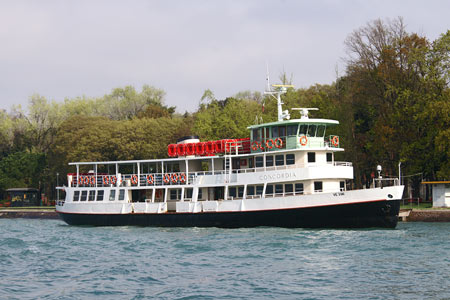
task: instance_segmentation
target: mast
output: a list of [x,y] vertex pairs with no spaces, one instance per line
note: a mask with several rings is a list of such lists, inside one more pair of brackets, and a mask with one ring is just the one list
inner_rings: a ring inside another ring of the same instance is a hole
[[[295,87],[293,85],[275,84],[274,84],[270,86],[268,80],[269,80],[267,76],[267,78],[268,86],[268,90],[265,91],[264,94],[272,95],[277,101],[278,115],[278,121],[282,121],[285,119],[289,120],[290,119],[290,115],[288,111],[288,110],[283,111],[282,108],[282,104],[285,104],[281,102],[281,95],[286,93],[287,92],[287,88],[291,87]],[[274,89],[270,88],[273,87]]]

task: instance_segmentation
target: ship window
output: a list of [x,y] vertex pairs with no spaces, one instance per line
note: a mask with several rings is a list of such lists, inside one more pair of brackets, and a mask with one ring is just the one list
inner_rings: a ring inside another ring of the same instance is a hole
[[255,157],[255,167],[261,167],[265,166],[263,164],[263,158],[262,156],[259,156]]
[[274,160],[273,156],[266,156],[266,166],[268,167],[272,167],[274,164]]
[[235,198],[236,198],[236,187],[229,187],[229,196]]
[[238,197],[242,198],[244,193],[244,188],[245,187],[241,186],[239,187],[238,188]]
[[285,184],[285,193],[288,194],[293,194],[293,184]]
[[276,166],[279,166],[284,165],[284,155],[277,155],[275,156],[276,162]]
[[290,136],[295,136],[297,135],[297,131],[298,125],[291,125],[287,126],[287,135]]
[[253,140],[259,140],[259,129],[253,129]]
[[176,189],[171,189],[170,192],[170,199],[173,200],[177,200],[178,198],[178,190]]
[[309,125],[307,135],[311,137],[315,137],[316,131],[316,127],[318,126],[314,125]]
[[81,193],[81,197],[80,201],[86,201],[87,197],[87,191],[82,191]]
[[124,189],[120,189],[119,192],[119,198],[118,200],[120,201],[125,199],[125,191]]
[[326,153],[326,156],[327,162],[332,162],[333,158],[333,154],[331,153]]
[[340,191],[344,191],[345,189],[345,181],[340,181]]
[[323,182],[321,181],[315,181],[314,184],[314,191],[317,192],[322,192],[323,190]]
[[307,131],[308,126],[306,125],[300,125],[299,134],[300,135],[304,135],[308,132]]
[[279,136],[281,137],[285,137],[286,135],[286,126],[279,126]]
[[266,195],[272,195],[273,193],[273,185],[267,185],[266,188]]
[[202,199],[202,190],[200,187],[198,190],[198,199]]
[[249,168],[253,168],[254,166],[254,159],[252,158],[247,159],[249,160]]
[[278,194],[282,194],[283,192],[283,185],[281,184],[276,184],[275,187],[275,193]]
[[308,162],[311,163],[315,162],[316,161],[315,152],[308,152]]
[[115,200],[116,190],[111,190],[110,193],[109,197],[109,201],[113,201]]
[[256,186],[256,195],[262,195],[263,191],[263,186]]
[[272,126],[272,138],[276,138],[279,137],[278,131],[278,127],[274,126],[273,128]]
[[95,190],[93,190],[89,191],[89,193],[88,200],[90,201],[94,201],[95,199]]
[[291,165],[295,164],[295,154],[287,154],[286,157],[286,165]]
[[319,137],[324,137],[325,131],[325,126],[323,125],[318,125],[317,128],[317,132],[316,136]]
[[255,194],[255,187],[253,186],[247,186],[247,195],[252,196]]
[[295,186],[295,193],[298,194],[303,194],[304,189],[303,187],[303,183],[296,183]]
[[185,199],[192,199],[193,190],[192,188],[189,188],[185,189]]
[[97,193],[97,201],[103,201],[104,196],[104,192],[103,190],[99,190]]
[[79,201],[79,199],[80,191],[74,191],[73,200],[74,201]]

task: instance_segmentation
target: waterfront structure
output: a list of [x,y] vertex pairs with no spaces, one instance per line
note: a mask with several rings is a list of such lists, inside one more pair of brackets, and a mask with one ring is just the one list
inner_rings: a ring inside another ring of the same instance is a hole
[[428,181],[426,182],[422,182],[422,184],[427,184],[431,185],[432,189],[432,197],[433,207],[439,208],[440,207],[450,207],[450,181]]
[[38,189],[30,188],[11,188],[6,190],[7,196],[8,201],[12,204],[10,205],[14,207],[31,206],[38,206],[41,204],[40,201],[40,194]]
[[277,85],[268,93],[276,97],[278,104],[278,121],[249,126],[250,137],[243,139],[227,139],[216,141],[201,142],[194,136],[179,139],[176,144],[168,145],[168,159],[69,163],[76,167],[76,172],[68,174],[68,186],[64,187],[66,194],[65,201],[57,201],[56,210],[69,225],[109,225],[246,227],[259,226],[344,228],[349,227],[395,227],[398,221],[399,206],[403,188],[395,179],[392,186],[386,186],[386,180],[376,188],[348,191],[346,182],[353,179],[353,163],[335,161],[335,154],[344,150],[340,144],[339,136],[326,134],[329,128],[338,124],[337,120],[309,118],[309,111],[318,109],[310,108],[292,109],[300,111],[300,118],[290,120],[290,112],[282,110],[281,94],[286,92],[286,86]]

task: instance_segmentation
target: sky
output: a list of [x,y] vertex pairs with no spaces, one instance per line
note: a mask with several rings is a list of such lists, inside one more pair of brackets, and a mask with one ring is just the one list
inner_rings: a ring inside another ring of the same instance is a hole
[[44,1],[0,0],[0,108],[9,111],[14,104],[26,107],[31,95],[37,94],[56,101],[83,96],[100,97],[111,92],[114,88],[132,85],[139,91],[145,83],[165,91],[165,105],[177,107],[179,113],[195,111],[205,90],[210,89],[217,99],[224,99],[242,91],[264,91],[267,64],[273,84],[282,72],[292,76],[295,88],[306,88],[315,84],[329,84],[345,72],[345,39],[353,31],[378,18],[385,20],[402,16],[408,32],[415,32],[426,36],[431,42],[450,29],[450,1],[422,0],[380,0],[376,1],[364,0],[272,0],[219,0],[103,1],[92,0],[66,1],[62,0]]

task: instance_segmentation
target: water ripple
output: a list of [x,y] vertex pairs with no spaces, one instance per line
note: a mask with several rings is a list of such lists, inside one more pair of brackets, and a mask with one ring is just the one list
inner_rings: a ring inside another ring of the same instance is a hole
[[0,299],[89,299],[101,297],[109,299],[348,299],[450,299],[450,293],[443,283],[450,275],[450,245],[448,235],[450,223],[431,224],[421,223],[401,223],[396,230],[318,230],[267,228],[235,229],[200,228],[88,227],[71,227],[57,220],[0,219],[0,251],[2,261],[0,267]]

